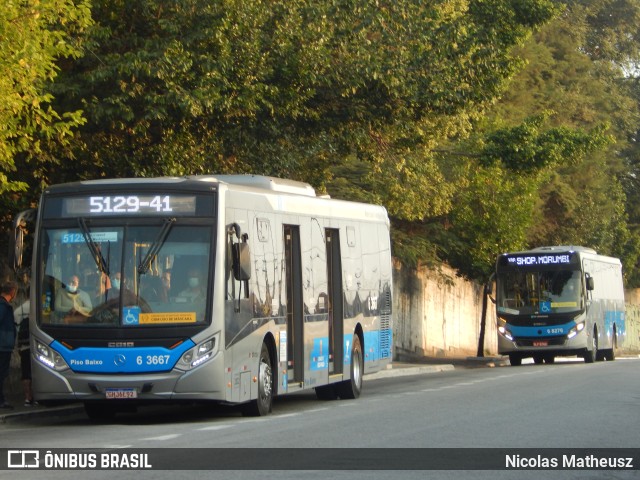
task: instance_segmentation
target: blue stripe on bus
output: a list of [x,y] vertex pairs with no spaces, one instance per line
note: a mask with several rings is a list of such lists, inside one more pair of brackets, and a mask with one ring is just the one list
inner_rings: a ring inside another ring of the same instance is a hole
[[[391,358],[391,345],[389,338],[392,336],[391,329],[384,329],[380,331],[376,331],[364,332],[364,344],[363,348],[364,360],[366,362],[376,361],[387,358]],[[351,361],[352,344],[353,334],[344,335],[344,365],[350,365]],[[381,346],[381,339],[383,340],[383,344]]]
[[59,353],[74,372],[83,373],[113,374],[118,373],[151,373],[169,371],[173,368],[183,354],[195,345],[192,340],[187,340],[174,349],[169,349],[162,347],[104,348],[86,347],[70,350],[56,340],[50,346]]
[[625,316],[625,311],[606,311],[604,320],[605,330],[609,335],[613,335],[613,325],[616,324],[616,335],[625,335],[626,331]]
[[571,329],[577,324],[573,321],[565,324],[557,325],[533,326],[515,326],[511,324],[508,324],[508,328],[514,337],[555,337],[565,335],[567,335]]

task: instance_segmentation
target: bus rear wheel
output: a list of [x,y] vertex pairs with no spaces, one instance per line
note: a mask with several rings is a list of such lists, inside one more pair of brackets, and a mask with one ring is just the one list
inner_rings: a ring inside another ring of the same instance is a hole
[[332,400],[336,400],[338,397],[335,386],[333,385],[323,385],[325,386],[315,387],[316,396],[320,400],[325,400],[329,401]]
[[604,359],[608,361],[614,361],[616,357],[615,351],[617,347],[617,330],[615,326],[614,325],[612,343],[611,349],[608,349],[603,351]]
[[514,354],[510,354],[509,357],[510,365],[513,366],[520,366],[522,363],[522,358],[520,355]]
[[273,372],[271,362],[271,357],[267,345],[263,343],[260,356],[257,380],[258,388],[258,397],[245,405],[242,412],[246,416],[265,416],[272,412],[273,390]]
[[351,356],[351,363],[350,370],[351,378],[335,385],[336,391],[339,397],[343,399],[355,399],[359,397],[361,393],[363,381],[364,364],[364,359],[360,340],[358,335],[354,335]]

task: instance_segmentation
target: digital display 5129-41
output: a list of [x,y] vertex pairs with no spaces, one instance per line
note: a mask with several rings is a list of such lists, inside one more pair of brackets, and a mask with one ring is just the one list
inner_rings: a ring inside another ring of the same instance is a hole
[[130,195],[95,195],[83,197],[70,197],[63,200],[62,210],[63,216],[75,216],[126,215],[158,215],[177,214],[190,215],[196,212],[196,197],[192,195]]

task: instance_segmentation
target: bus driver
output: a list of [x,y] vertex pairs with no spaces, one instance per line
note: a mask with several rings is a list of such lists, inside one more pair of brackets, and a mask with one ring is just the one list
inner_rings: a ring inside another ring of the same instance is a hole
[[79,289],[79,277],[73,274],[70,278],[64,289],[58,289],[55,301],[55,312],[58,318],[63,318],[67,320],[75,316],[79,315],[83,317],[88,317],[92,309],[92,305],[91,300],[87,292]]

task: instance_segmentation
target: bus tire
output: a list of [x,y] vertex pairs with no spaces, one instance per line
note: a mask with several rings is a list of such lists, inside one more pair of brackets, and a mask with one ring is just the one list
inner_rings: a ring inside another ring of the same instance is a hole
[[606,361],[615,361],[616,357],[615,351],[617,347],[617,330],[615,326],[614,325],[613,332],[612,345],[611,349],[606,350],[605,357]]
[[271,357],[267,345],[263,342],[260,355],[257,381],[258,385],[258,397],[243,406],[243,414],[246,416],[264,416],[269,414],[272,410],[273,394],[274,390],[273,379],[273,370],[271,362]]
[[553,364],[555,361],[555,356],[553,355],[546,355],[544,358],[544,362],[547,364]]
[[597,343],[598,345],[597,336],[597,329],[594,329],[592,336],[592,349],[590,350],[587,348],[584,353],[583,356],[585,363],[594,363],[598,357],[598,352]]
[[513,366],[520,366],[522,363],[522,358],[520,355],[514,354],[510,354],[509,357],[510,365]]
[[323,385],[325,386],[316,387],[315,389],[316,395],[319,400],[325,400],[329,401],[338,399],[338,395],[334,386],[335,385]]
[[535,355],[533,358],[535,364],[538,365],[543,364],[544,362],[544,357],[541,355]]
[[364,365],[364,359],[360,339],[358,335],[354,334],[353,339],[353,343],[351,355],[351,360],[350,371],[351,379],[336,384],[336,390],[339,397],[343,399],[355,399],[359,397],[362,389]]

